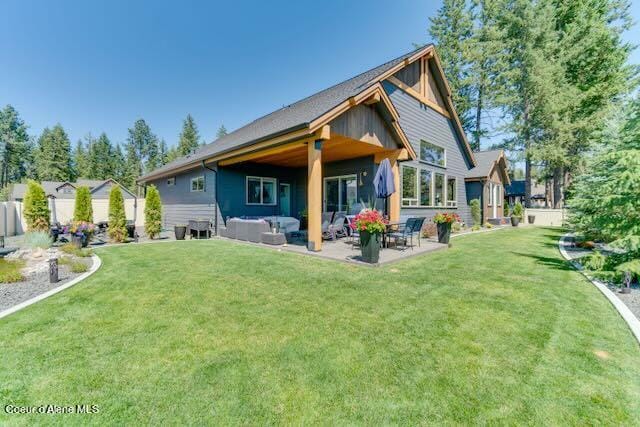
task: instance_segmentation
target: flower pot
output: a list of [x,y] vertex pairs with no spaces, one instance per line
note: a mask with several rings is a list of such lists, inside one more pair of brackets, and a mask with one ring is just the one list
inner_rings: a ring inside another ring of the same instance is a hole
[[438,242],[441,243],[448,244],[450,239],[451,231],[451,223],[438,223],[437,226]]
[[381,233],[370,233],[367,231],[360,231],[360,242],[361,248],[362,258],[365,262],[372,263],[377,263],[379,260],[379,255],[381,243]]
[[185,239],[186,229],[188,227],[184,226],[175,226],[174,229],[175,236],[176,240],[183,240]]
[[520,218],[513,216],[511,218],[511,222],[512,226],[517,227],[519,224]]
[[87,247],[89,240],[86,236],[74,236],[76,235],[72,236],[72,243],[79,249]]
[[535,220],[535,215],[528,215],[528,223],[530,224],[534,224]]

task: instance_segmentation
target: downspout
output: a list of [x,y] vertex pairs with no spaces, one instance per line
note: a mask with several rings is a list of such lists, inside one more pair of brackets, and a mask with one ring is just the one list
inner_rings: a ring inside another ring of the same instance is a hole
[[218,201],[217,203],[218,195],[218,180],[217,171],[218,170],[207,167],[204,160],[203,159],[201,163],[203,168],[211,171],[214,172],[215,176],[214,189],[215,197],[215,201],[214,224],[214,232],[217,237],[218,227]]

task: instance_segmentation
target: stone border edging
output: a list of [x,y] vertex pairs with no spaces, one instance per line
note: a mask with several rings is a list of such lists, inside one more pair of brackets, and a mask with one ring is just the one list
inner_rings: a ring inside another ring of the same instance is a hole
[[64,284],[36,296],[11,307],[0,312],[0,319],[16,312],[26,307],[36,303],[77,284],[97,271],[101,265],[101,260],[97,255],[93,254],[92,257],[92,265],[88,271]]
[[571,233],[567,233],[559,239],[558,244],[559,250],[561,254],[567,261],[599,290],[609,301],[628,325],[628,326],[640,345],[640,321],[622,301],[608,288],[606,284],[592,277],[584,271],[583,266],[578,262],[572,259],[567,252],[565,248],[568,244],[567,239]]

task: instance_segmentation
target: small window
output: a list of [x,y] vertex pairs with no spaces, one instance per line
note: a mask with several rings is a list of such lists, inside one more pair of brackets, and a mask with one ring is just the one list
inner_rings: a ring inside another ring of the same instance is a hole
[[167,186],[175,186],[175,179],[176,181],[175,177],[171,177],[173,178],[168,178],[167,181]]
[[203,176],[197,176],[199,177],[192,178],[191,181],[191,192],[201,192],[205,191],[205,177]]
[[420,160],[424,162],[438,166],[445,167],[446,165],[446,158],[445,149],[439,146],[435,145],[421,139],[420,144]]
[[246,186],[246,204],[253,205],[276,205],[276,178],[251,177],[247,177]]
[[432,172],[428,170],[422,169],[420,171],[420,205],[427,207],[433,205],[432,196]]
[[402,206],[418,206],[417,185],[417,170],[415,167],[407,166],[402,166]]
[[444,205],[444,200],[445,182],[444,175],[439,173],[435,173],[434,188],[434,195],[435,201],[434,205],[439,207]]
[[447,207],[457,207],[457,179],[454,177],[447,177]]

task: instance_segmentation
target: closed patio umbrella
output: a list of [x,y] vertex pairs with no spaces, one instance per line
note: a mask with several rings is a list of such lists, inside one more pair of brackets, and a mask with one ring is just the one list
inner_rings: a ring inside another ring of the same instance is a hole
[[387,212],[387,198],[396,191],[393,173],[390,162],[386,157],[380,164],[373,181],[376,197],[385,199],[385,215]]

